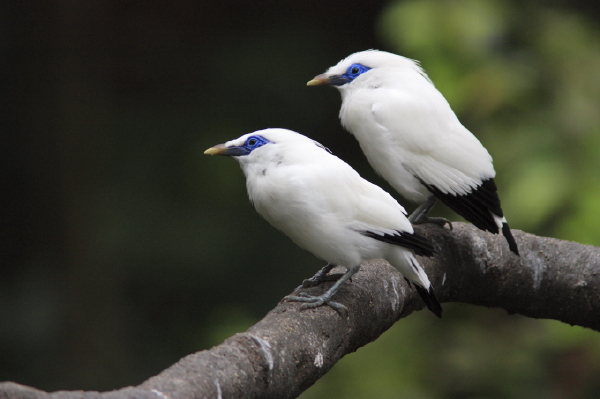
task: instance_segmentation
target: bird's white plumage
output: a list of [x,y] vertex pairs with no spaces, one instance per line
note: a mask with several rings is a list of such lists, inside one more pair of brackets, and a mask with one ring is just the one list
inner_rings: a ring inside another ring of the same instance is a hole
[[416,260],[412,250],[373,239],[360,233],[366,231],[381,235],[413,234],[413,229],[402,208],[397,201],[381,188],[361,178],[356,171],[312,139],[286,129],[266,129],[248,134],[224,144],[225,147],[238,147],[243,145],[249,137],[259,135],[271,142],[243,156],[235,156],[246,176],[248,193],[256,209],[268,222],[286,234],[298,245],[330,263],[350,267],[358,266],[364,259],[385,258],[407,278],[428,290],[431,285],[425,273]]
[[423,202],[430,194],[415,175],[427,184],[434,185],[442,192],[463,195],[470,192],[484,180],[495,177],[495,173],[490,155],[477,139],[461,124],[445,99],[432,83],[416,61],[386,52],[370,50],[353,54],[329,69],[324,75],[328,76],[344,74],[350,65],[359,63],[372,69],[361,75],[349,84],[337,86],[342,95],[341,122],[358,140],[363,151],[374,168],[404,197],[415,202]]

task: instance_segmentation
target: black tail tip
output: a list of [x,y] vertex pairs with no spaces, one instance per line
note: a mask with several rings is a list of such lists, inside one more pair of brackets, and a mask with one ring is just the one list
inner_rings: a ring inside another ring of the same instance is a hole
[[516,242],[507,223],[503,223],[502,230],[502,232],[509,245],[509,249],[518,256],[520,256]]
[[439,318],[443,317],[442,316],[442,308],[440,303],[436,296],[435,292],[432,285],[427,289],[413,282],[414,286],[428,309],[433,313]]

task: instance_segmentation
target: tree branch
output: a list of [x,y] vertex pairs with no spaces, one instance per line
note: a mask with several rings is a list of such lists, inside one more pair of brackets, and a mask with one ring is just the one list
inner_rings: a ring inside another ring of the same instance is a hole
[[[248,331],[235,335],[216,347],[187,356],[161,373],[138,386],[105,393],[76,391],[48,393],[13,383],[0,383],[0,399],[114,399],[137,398],[160,399],[205,398],[294,398],[313,384],[345,355],[376,339],[395,322],[424,306],[415,291],[409,288],[400,274],[384,260],[373,260],[365,263],[349,284],[345,284],[336,295],[336,299],[348,308],[348,318],[344,318],[328,307],[299,311],[299,303],[281,303]],[[532,235],[515,230],[514,235],[522,255],[518,257],[510,252],[502,236],[485,233],[466,223],[454,223],[452,232],[432,225],[418,226],[417,230],[432,240],[437,252],[434,258],[419,258],[435,288],[441,302],[461,302],[501,308],[535,318],[550,318],[600,331],[600,248]],[[321,293],[328,284],[307,290],[312,293]]]

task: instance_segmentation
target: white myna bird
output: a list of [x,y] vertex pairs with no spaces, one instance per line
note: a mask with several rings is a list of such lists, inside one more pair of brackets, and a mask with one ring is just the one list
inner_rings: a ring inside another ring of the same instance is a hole
[[414,224],[431,222],[443,225],[446,219],[426,217],[428,213],[438,199],[480,229],[496,234],[501,231],[507,240],[510,250],[518,255],[518,249],[502,211],[494,180],[495,174],[492,158],[476,137],[462,125],[446,100],[436,88],[416,61],[391,53],[374,50],[368,50],[351,55],[312,80],[307,85],[332,85],[341,92],[342,103],[339,115],[343,126],[355,136],[373,168],[403,196],[407,199],[421,204],[408,219]]
[[305,293],[286,297],[287,300],[305,302],[302,308],[311,308],[326,304],[338,310],[344,310],[344,306],[331,300],[340,286],[358,271],[364,259],[383,258],[399,270],[408,281],[413,283],[428,308],[440,318],[442,309],[427,276],[414,255],[433,256],[433,248],[425,238],[415,233],[401,205],[383,189],[361,178],[357,172],[346,163],[330,153],[328,149],[310,138],[286,129],[266,129],[244,135],[239,138],[206,150],[205,154],[231,156],[238,161],[246,177],[248,195],[257,210],[269,223],[289,236],[296,244],[330,263],[311,279],[312,284],[332,279],[326,274],[336,265],[344,265],[348,270],[322,296],[312,296]]

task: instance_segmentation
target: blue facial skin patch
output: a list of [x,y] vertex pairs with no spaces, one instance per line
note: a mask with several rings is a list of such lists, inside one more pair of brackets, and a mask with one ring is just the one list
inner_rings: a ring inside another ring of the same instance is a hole
[[346,72],[342,75],[334,75],[329,78],[329,84],[335,86],[341,86],[351,82],[363,73],[368,72],[371,68],[365,66],[361,64],[353,64],[347,68]]
[[235,147],[231,147],[227,149],[224,155],[233,156],[245,156],[249,154],[254,150],[266,144],[271,143],[270,141],[259,135],[253,135],[248,137],[242,146]]

